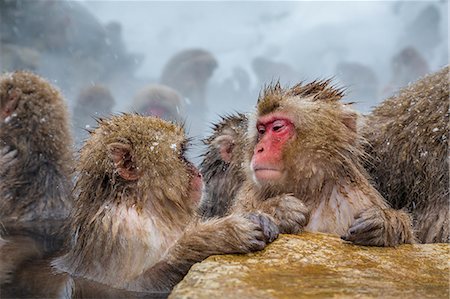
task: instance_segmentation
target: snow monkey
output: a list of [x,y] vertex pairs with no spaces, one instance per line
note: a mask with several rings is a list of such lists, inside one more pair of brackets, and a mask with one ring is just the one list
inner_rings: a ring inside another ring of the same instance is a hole
[[224,116],[219,123],[214,125],[212,135],[203,142],[208,146],[200,166],[200,170],[203,176],[205,184],[205,188],[199,212],[204,218],[215,217],[221,217],[227,214],[232,203],[245,177],[245,173],[241,170],[242,166],[245,146],[245,134],[247,130],[247,118],[245,114],[239,114]]
[[202,190],[202,179],[198,171],[185,157],[187,142],[182,127],[155,117],[148,117],[131,114],[124,114],[99,121],[99,127],[95,129],[81,150],[77,170],[78,176],[75,188],[76,198],[71,216],[72,245],[65,254],[53,259],[47,267],[48,271],[38,271],[43,265],[33,264],[17,273],[13,287],[21,296],[38,295],[42,297],[51,297],[62,294],[73,298],[79,291],[97,297],[124,295],[112,293],[111,288],[122,291],[141,292],[169,292],[174,285],[180,281],[192,265],[213,254],[245,253],[261,249],[276,238],[278,231],[276,225],[264,214],[253,213],[231,214],[223,218],[203,221],[195,217]]
[[378,188],[395,209],[405,208],[410,211],[413,217],[414,228],[421,243],[450,242],[449,203],[449,171],[448,148],[449,116],[449,66],[431,75],[430,75],[403,89],[396,95],[386,100],[375,109],[369,117],[364,128],[364,135],[370,143],[368,151],[373,158],[367,166],[374,178]]
[[72,156],[71,152],[72,138],[70,134],[68,111],[61,94],[45,80],[38,76],[29,72],[18,71],[13,73],[5,73],[0,78],[0,211],[1,235],[4,239],[0,244],[0,284],[8,280],[9,273],[24,260],[33,256],[47,255],[60,249],[63,244],[65,233],[60,230],[67,220],[72,203],[71,196]]
[[370,183],[362,162],[364,156],[362,139],[357,131],[358,114],[342,103],[343,92],[330,85],[330,79],[292,86],[286,89],[277,84],[272,84],[263,90],[258,100],[256,112],[249,118],[245,167],[247,177],[236,198],[234,210],[241,211],[259,210],[272,215],[282,233],[297,233],[303,230],[338,234],[344,239],[361,245],[388,246],[414,242],[414,238],[409,214],[391,209],[383,198]]

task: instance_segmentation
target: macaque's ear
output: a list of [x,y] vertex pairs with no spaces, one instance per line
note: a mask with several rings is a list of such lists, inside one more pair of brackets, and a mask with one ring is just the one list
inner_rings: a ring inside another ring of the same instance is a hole
[[141,175],[136,166],[131,151],[131,145],[118,142],[116,143],[112,143],[108,145],[108,152],[109,156],[114,164],[117,172],[124,180],[130,181],[137,180]]
[[6,103],[4,105],[1,110],[1,113],[4,118],[9,116],[14,112],[18,105],[18,102],[22,92],[18,89],[16,88],[8,91],[8,95],[6,99]]
[[235,144],[234,141],[233,137],[229,135],[223,135],[214,139],[213,144],[219,149],[219,153],[221,157],[224,162],[228,163],[231,161],[232,153]]
[[355,112],[351,110],[346,110],[348,111],[344,111],[342,115],[342,122],[347,128],[356,133],[357,131],[358,114]]

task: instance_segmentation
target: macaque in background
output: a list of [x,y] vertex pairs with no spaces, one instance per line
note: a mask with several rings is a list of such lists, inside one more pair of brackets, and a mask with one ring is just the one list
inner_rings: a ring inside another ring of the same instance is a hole
[[242,165],[244,161],[245,145],[245,134],[247,130],[247,117],[243,114],[236,114],[223,117],[220,122],[214,125],[212,134],[204,142],[207,146],[207,150],[203,156],[203,160],[200,165],[200,169],[205,183],[205,188],[199,211],[200,215],[205,218],[217,217],[221,217],[227,214],[240,187],[245,179],[245,174],[242,170]]
[[258,78],[258,82],[257,86],[263,86],[268,82],[272,82],[278,79],[283,83],[296,82],[299,80],[299,74],[288,64],[281,62],[274,61],[268,58],[262,57],[257,57],[252,60],[252,69]]
[[394,93],[399,89],[406,86],[410,83],[414,82],[429,72],[429,67],[427,62],[423,56],[413,47],[406,47],[392,57],[391,62],[392,78],[388,84],[389,85],[383,89],[383,95],[390,96]]
[[179,92],[186,101],[186,123],[189,129],[190,136],[203,137],[205,133],[204,129],[207,125],[208,104],[205,94],[208,82],[218,65],[216,58],[208,51],[200,49],[187,49],[177,53],[168,61],[163,69],[160,79],[160,83],[169,86]]
[[374,103],[378,101],[380,88],[377,76],[371,67],[355,62],[339,62],[336,67],[336,71],[337,77],[343,86],[348,86],[349,93],[348,95],[351,100],[364,107],[371,107]]
[[110,288],[135,292],[166,293],[182,279],[192,265],[213,254],[244,253],[262,249],[278,235],[277,227],[268,217],[260,213],[231,214],[223,218],[201,221],[195,216],[202,189],[201,176],[197,170],[184,156],[187,143],[183,128],[158,118],[125,114],[100,121],[97,129],[93,131],[81,151],[77,170],[78,174],[75,190],[76,199],[71,216],[72,245],[66,253],[44,264],[32,263],[18,272],[11,286],[15,295],[26,297],[32,294],[39,297],[51,297],[62,294],[69,298],[81,293],[96,297],[117,296]]
[[190,49],[181,51],[174,55],[166,64],[162,72],[160,82],[175,89],[185,97],[189,98],[193,106],[205,106],[205,91],[207,83],[218,65],[217,61],[211,53],[205,50],[199,49]]
[[102,85],[94,85],[86,88],[81,91],[75,103],[73,110],[73,124],[77,147],[81,147],[82,143],[88,136],[87,129],[95,127],[96,123],[95,118],[108,116],[112,113],[112,109],[115,105],[115,101],[108,88]]
[[414,228],[421,243],[450,242],[449,203],[449,162],[448,154],[449,120],[449,66],[433,74],[425,77],[399,91],[396,95],[386,100],[376,108],[368,118],[364,128],[363,132],[369,143],[368,152],[372,158],[366,166],[375,180],[378,189],[396,209],[404,208],[411,212],[414,222]]
[[134,99],[132,106],[132,110],[137,112],[140,114],[150,116],[157,116],[163,119],[171,121],[182,121],[185,116],[185,109],[182,97],[173,89],[167,86],[157,84],[153,84],[141,89]]
[[[65,235],[61,228],[67,220],[72,203],[71,193],[73,164],[71,151],[72,139],[70,134],[67,108],[59,92],[43,79],[33,73],[21,71],[3,74],[0,78],[0,210],[1,234],[6,242],[0,242],[0,273],[10,273],[21,261],[33,256],[48,255],[60,249],[64,241]],[[0,284],[6,281],[6,274],[1,277]]]
[[391,209],[383,198],[370,183],[362,162],[364,155],[361,136],[357,130],[357,114],[340,101],[344,93],[331,86],[329,80],[297,85],[288,89],[282,88],[279,83],[267,87],[260,96],[257,106],[257,111],[248,120],[247,153],[244,164],[247,177],[240,190],[235,201],[234,211],[250,211],[259,210],[272,216],[282,233],[298,233],[302,230],[338,234],[344,239],[361,245],[388,246],[414,242],[410,216],[404,212]]

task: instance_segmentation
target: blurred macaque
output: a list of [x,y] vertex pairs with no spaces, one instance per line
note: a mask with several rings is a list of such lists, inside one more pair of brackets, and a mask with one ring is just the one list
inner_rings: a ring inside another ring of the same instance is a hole
[[[245,253],[261,249],[277,237],[278,229],[266,214],[258,213],[231,214],[223,218],[203,221],[197,218],[196,212],[202,189],[202,179],[197,169],[185,157],[187,141],[182,127],[155,117],[125,114],[99,121],[99,127],[95,129],[81,150],[75,192],[78,196],[71,214],[71,224],[72,244],[66,253],[49,261],[32,262],[18,271],[10,286],[11,294],[21,297],[83,297],[123,297],[123,291],[167,294],[183,277],[192,265],[214,254]],[[134,297],[127,293],[126,297]]]
[[414,229],[420,242],[425,243],[450,242],[449,203],[449,160],[448,151],[449,117],[449,68],[447,67],[435,73],[427,76],[404,88],[375,108],[364,127],[364,136],[369,142],[368,151],[372,159],[367,164],[368,169],[375,179],[378,189],[395,208],[404,208],[411,212],[414,222]]
[[[441,31],[441,26],[442,18],[440,9],[437,8],[438,3],[431,3],[425,6],[416,16],[405,25],[405,31],[399,40],[405,45],[409,45],[424,53],[429,57],[437,52],[434,52],[440,43],[445,43],[446,38],[442,38],[448,33]],[[405,8],[407,9],[408,4],[404,3]],[[418,80],[418,77],[414,78]]]
[[362,103],[369,106],[378,99],[379,91],[379,83],[375,72],[369,67],[359,63],[353,62],[342,62],[337,65],[336,70],[337,76],[339,80],[349,91],[349,96],[352,101],[356,101],[358,103]]
[[205,103],[205,91],[208,81],[219,64],[211,53],[205,50],[199,49],[191,49],[189,50],[184,50],[174,55],[166,64],[162,72],[160,82],[175,89],[190,100],[193,106],[202,107]]
[[294,81],[294,82],[298,81],[299,76],[295,70],[289,65],[285,63],[281,62],[277,62],[265,57],[257,57],[252,60],[252,68],[258,78],[258,88],[260,88],[266,84],[272,82],[279,80],[281,82],[288,83]]
[[70,133],[68,111],[63,99],[59,92],[45,80],[32,73],[20,71],[0,76],[0,218],[2,239],[0,243],[0,284],[7,282],[12,271],[24,261],[32,257],[47,256],[59,250],[65,241],[66,233],[62,229],[67,220],[72,203],[72,156],[71,151],[72,139]]
[[214,71],[218,65],[217,61],[211,53],[205,50],[199,49],[184,50],[176,54],[168,61],[163,69],[160,79],[161,84],[169,86],[179,92],[186,101],[186,122],[190,130],[190,134],[197,137],[204,136],[204,129],[207,125],[206,121],[208,109],[208,105],[205,94],[208,82]]
[[407,213],[391,209],[383,198],[371,184],[361,162],[364,157],[361,134],[357,131],[358,114],[342,102],[343,92],[331,86],[330,80],[295,85],[291,88],[282,88],[279,83],[268,86],[261,94],[257,106],[257,111],[249,117],[245,160],[243,164],[247,177],[236,197],[232,211],[260,211],[272,216],[281,233],[298,233],[304,230],[318,232],[338,234],[344,239],[361,245],[378,246],[394,246],[405,243],[414,243],[414,238],[410,217]]
[[135,97],[133,102],[132,109],[140,114],[150,116],[157,116],[163,119],[173,121],[182,121],[185,116],[185,106],[182,98],[177,91],[167,86],[157,84],[153,84],[142,89]]
[[76,100],[73,110],[73,125],[77,144],[81,143],[81,141],[87,137],[87,129],[93,128],[96,124],[96,118],[107,116],[111,113],[115,103],[115,101],[109,89],[102,85],[93,85],[82,90]]
[[429,68],[428,64],[424,58],[415,48],[411,47],[406,47],[398,53],[392,57],[391,62],[392,78],[388,86],[383,91],[384,95],[390,95],[394,92],[401,88],[406,86],[410,83],[415,82],[415,81],[429,72]]

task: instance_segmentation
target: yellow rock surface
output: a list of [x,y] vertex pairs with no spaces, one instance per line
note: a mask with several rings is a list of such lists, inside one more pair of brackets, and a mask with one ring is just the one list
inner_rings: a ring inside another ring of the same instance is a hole
[[402,245],[395,248],[385,248],[357,246],[343,241],[335,235],[305,233],[300,235],[282,235],[263,251],[246,255],[233,255],[213,256],[201,263],[194,265],[182,282],[175,287],[169,298],[313,298],[346,298],[350,297],[367,298],[449,298],[449,290],[450,274],[449,270],[450,254],[450,244],[432,244]]

